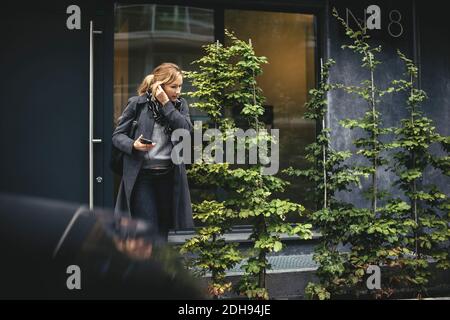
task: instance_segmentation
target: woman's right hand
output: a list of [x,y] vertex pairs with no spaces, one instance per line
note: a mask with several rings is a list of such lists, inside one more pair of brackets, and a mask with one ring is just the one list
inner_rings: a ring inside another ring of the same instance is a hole
[[144,144],[140,142],[140,138],[144,136],[142,134],[136,139],[138,140],[135,140],[133,145],[134,149],[141,151],[146,152],[153,148],[154,146],[154,144]]

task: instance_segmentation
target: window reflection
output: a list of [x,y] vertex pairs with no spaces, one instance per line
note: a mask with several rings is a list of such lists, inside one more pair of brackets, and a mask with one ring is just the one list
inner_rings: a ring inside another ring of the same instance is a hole
[[[235,10],[225,10],[225,28],[235,33],[238,38],[245,40],[250,38],[257,54],[267,57],[269,63],[263,66],[263,74],[257,79],[266,99],[266,105],[265,122],[280,130],[280,171],[289,166],[300,168],[304,167],[305,163],[303,159],[305,146],[315,140],[315,122],[301,118],[305,111],[304,105],[308,98],[308,91],[315,87],[315,49],[314,16],[305,14]],[[301,181],[297,178],[288,178],[292,183],[290,190],[282,195],[312,208],[314,204],[306,202],[304,195],[306,186],[305,181]]]
[[[315,58],[316,42],[314,28],[314,16],[305,14],[238,10],[225,10],[224,20],[226,28],[234,32],[241,39],[251,39],[257,54],[267,56],[269,63],[264,68],[264,74],[257,78],[266,98],[265,122],[280,130],[280,171],[289,166],[300,168],[306,167],[303,159],[305,146],[315,140],[315,123],[302,118],[310,89],[315,87],[315,75],[316,71]],[[204,54],[202,46],[214,41],[214,10],[181,6],[148,4],[144,5],[117,5],[115,13],[114,64],[114,120],[119,117],[129,97],[136,94],[136,89],[145,75],[151,72],[160,63],[170,61],[175,63],[185,70],[192,70],[196,67],[190,64]],[[313,208],[314,204],[305,202],[306,182],[290,178],[293,187],[282,196],[298,201],[309,208]],[[207,121],[207,116],[198,110],[191,109],[192,121],[198,120]],[[193,91],[191,84],[185,79],[182,92]]]
[[[183,6],[174,6],[148,4],[144,5],[116,5],[115,12],[114,57],[114,121],[116,122],[126,104],[129,97],[136,95],[136,90],[142,79],[158,65],[164,62],[173,62],[177,64],[184,70],[190,71],[195,69],[191,62],[198,59],[204,54],[202,45],[214,42],[214,15],[211,9],[194,8]],[[190,113],[193,121],[198,120],[206,121],[207,117],[198,110],[191,108]],[[193,91],[192,84],[184,78],[183,92]],[[115,196],[117,191],[120,182],[116,176],[115,187]],[[189,102],[193,102],[189,97],[184,96]]]
[[[114,85],[114,120],[119,117],[129,97],[135,95],[137,87],[145,76],[161,63],[169,61],[177,64],[184,70],[193,70],[191,62],[201,57],[203,53],[201,46],[214,41],[214,30],[213,9],[194,8],[183,6],[173,6],[148,4],[146,5],[117,5],[115,15],[115,26]],[[183,86],[183,92],[192,91],[191,84],[185,79]],[[203,115],[196,110],[191,110],[193,120]]]

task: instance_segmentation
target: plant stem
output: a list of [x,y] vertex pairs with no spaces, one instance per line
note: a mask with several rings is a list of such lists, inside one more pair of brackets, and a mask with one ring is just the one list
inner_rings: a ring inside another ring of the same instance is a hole
[[[258,276],[258,284],[259,288],[265,288],[266,268],[265,266],[264,267],[260,269]],[[267,230],[264,216],[261,215],[259,220],[259,235],[264,234],[268,231]],[[265,249],[260,249],[258,260],[260,264],[260,265],[265,265],[266,260],[266,253]]]
[[[418,230],[418,219],[417,204],[417,200],[416,196],[414,196],[413,203],[413,217],[416,224],[416,227],[414,231],[416,260],[417,258],[418,260],[420,253],[419,255],[418,236],[417,232]],[[412,103],[411,108],[411,126],[415,125],[414,124],[414,119],[415,105],[416,104]],[[412,165],[414,171],[416,168],[416,153],[414,149],[412,151]],[[410,93],[412,97],[414,93],[414,83],[413,77],[412,73],[410,77],[411,85],[411,89]],[[413,194],[416,195],[417,189],[416,178],[415,180],[414,178],[412,188],[413,186]]]
[[[376,138],[377,140],[377,135],[375,131],[378,127],[377,125],[376,112],[375,90],[374,85],[374,70],[372,58],[370,52],[368,56],[369,60],[369,64],[371,76],[371,97],[372,117],[374,126],[372,129],[372,134],[373,148],[375,152],[377,148]],[[377,206],[377,160],[378,156],[376,151],[373,156],[373,163],[372,184],[372,203],[373,215],[376,216]]]
[[[327,184],[326,165],[326,145],[324,144],[322,149],[323,163],[323,172],[324,190],[324,194],[323,209],[326,209],[328,204],[327,201]],[[323,62],[321,58],[320,63],[321,72],[320,75],[320,80],[322,84],[323,82]],[[326,128],[325,118],[323,115],[322,118],[322,131],[323,133]]]

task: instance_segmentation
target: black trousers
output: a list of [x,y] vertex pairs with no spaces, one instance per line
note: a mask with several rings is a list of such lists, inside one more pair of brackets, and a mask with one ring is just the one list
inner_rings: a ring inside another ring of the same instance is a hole
[[131,212],[132,218],[145,220],[150,226],[150,232],[154,235],[158,235],[163,241],[167,241],[169,228],[171,227],[172,223],[173,194],[174,176],[174,171],[173,168],[169,170],[147,169],[141,169],[134,186],[131,198]]

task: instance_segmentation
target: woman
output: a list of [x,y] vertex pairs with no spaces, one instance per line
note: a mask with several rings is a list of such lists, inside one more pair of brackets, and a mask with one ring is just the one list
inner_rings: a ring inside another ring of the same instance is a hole
[[[145,220],[149,223],[153,233],[160,235],[166,242],[169,228],[182,229],[193,227],[191,202],[185,167],[183,163],[176,165],[171,161],[171,151],[177,141],[171,141],[171,131],[182,128],[192,132],[192,125],[186,100],[180,97],[183,78],[181,69],[177,65],[170,63],[163,63],[154,69],[152,73],[146,76],[138,89],[138,95],[129,99],[112,137],[113,145],[124,152],[123,175],[116,204],[116,213]],[[137,120],[137,127],[133,137],[128,137],[133,120]],[[144,141],[141,137],[153,142]]]

